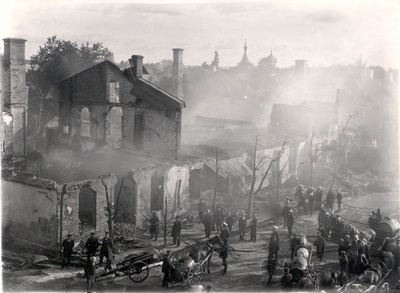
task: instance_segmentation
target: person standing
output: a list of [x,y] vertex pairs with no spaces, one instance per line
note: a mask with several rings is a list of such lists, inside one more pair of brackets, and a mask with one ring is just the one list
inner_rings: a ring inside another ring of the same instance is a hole
[[[221,251],[219,255],[222,259],[222,264],[224,267],[223,271],[222,269],[222,274],[226,274],[228,271],[228,259],[227,261],[229,249],[228,238],[224,238],[222,241]],[[226,227],[226,231],[228,231],[228,227]],[[230,236],[230,233],[229,234]],[[222,237],[221,238],[222,240]]]
[[210,213],[210,210],[207,210],[206,214],[204,215],[203,222],[205,229],[205,237],[210,237],[211,228],[212,224],[212,217]]
[[268,257],[267,265],[268,275],[269,273],[268,283],[267,283],[270,287],[272,284],[273,275],[274,275],[276,271],[276,262],[273,254],[270,253]]
[[154,234],[155,238],[154,240],[156,241],[158,237],[159,223],[159,219],[156,211],[154,211],[152,216],[150,220],[150,239],[152,239]]
[[200,199],[200,201],[198,205],[199,219],[199,223],[202,223],[203,222],[203,218],[206,211],[206,204],[204,203],[202,199]]
[[309,213],[310,217],[313,215],[315,203],[315,198],[313,190],[309,195],[308,198],[309,209]]
[[272,227],[273,231],[271,235],[271,236],[275,236],[277,242],[280,243],[280,237],[279,233],[278,228],[277,226],[274,226]]
[[319,186],[316,191],[315,194],[315,202],[316,206],[315,204],[316,209],[319,209],[321,206],[322,202],[323,192],[321,186]]
[[339,189],[337,192],[336,200],[337,198],[338,211],[342,210],[341,209],[342,198],[342,194]]
[[288,233],[288,237],[290,238],[292,234],[292,230],[294,223],[294,219],[292,210],[290,209],[288,213],[287,223]]
[[288,200],[286,198],[285,202],[285,206],[282,209],[282,216],[284,220],[284,224],[283,228],[286,228],[286,225],[288,213],[290,209]]
[[325,245],[324,240],[318,231],[317,238],[314,242],[314,244],[317,248],[317,259],[318,257],[321,261],[323,258],[324,251],[324,247]]
[[334,193],[333,193],[332,189],[330,189],[327,194],[326,201],[326,206],[328,210],[333,210],[334,203],[335,199]]
[[230,212],[228,212],[226,220],[226,222],[228,226],[229,231],[232,233],[233,223],[234,225],[234,220]]
[[256,238],[257,228],[258,218],[257,220],[256,214],[254,214],[253,218],[250,222],[250,231],[251,241],[256,242]]
[[244,240],[244,236],[246,225],[247,227],[247,222],[245,213],[243,213],[241,219],[240,217],[238,221],[239,233],[239,238],[240,240]]
[[341,251],[339,259],[339,263],[340,273],[343,272],[348,273],[348,259],[345,251]]
[[62,244],[63,252],[63,257],[62,268],[64,268],[65,264],[69,267],[70,263],[71,256],[73,251],[74,243],[74,242],[71,237],[72,235],[69,233],[66,240],[65,238]]
[[85,268],[85,274],[87,281],[87,292],[90,293],[93,287],[95,281],[96,269],[96,264],[95,266],[96,261],[96,257],[95,256],[91,256],[93,257],[90,257],[89,262],[88,262],[86,267]]
[[223,229],[221,231],[220,236],[223,242],[228,241],[231,235],[231,234],[228,227],[227,223],[224,222],[223,225]]
[[111,270],[111,263],[113,247],[113,242],[111,238],[109,237],[109,233],[107,230],[105,233],[105,237],[103,238],[100,253],[100,265],[102,264],[104,256],[107,260],[106,265],[106,270]]
[[275,236],[271,236],[271,237],[268,248],[269,254],[269,256],[273,255],[275,260],[276,264],[278,263],[278,252],[280,249],[279,243],[277,241]]
[[377,221],[378,226],[381,221],[382,221],[382,217],[380,208],[377,208],[376,216],[377,220]]
[[222,224],[224,221],[224,216],[222,211],[220,207],[218,207],[216,211],[214,213],[214,221],[216,226],[217,232],[223,231],[222,230]]
[[171,251],[169,250],[167,250],[166,254],[163,259],[162,266],[162,272],[164,275],[162,283],[162,288],[168,288],[168,284],[170,272],[171,266],[170,261],[170,257]]
[[99,241],[98,240],[95,236],[95,232],[91,232],[91,237],[88,238],[85,244],[85,246],[87,250],[87,262],[91,261],[90,260],[90,257],[95,256],[97,249],[100,245]]
[[177,214],[176,218],[175,222],[174,222],[172,230],[171,235],[173,238],[173,245],[175,245],[180,246],[181,234],[181,225],[180,216],[178,215]]

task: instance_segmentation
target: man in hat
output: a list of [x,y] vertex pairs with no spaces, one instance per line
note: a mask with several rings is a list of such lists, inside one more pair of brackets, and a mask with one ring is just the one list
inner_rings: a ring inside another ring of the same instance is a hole
[[277,242],[280,243],[280,237],[278,229],[280,229],[276,226],[273,226],[272,228],[273,232],[272,232],[271,236],[275,236]]
[[256,213],[255,215],[254,213],[253,218],[250,222],[250,231],[251,241],[256,242],[257,226],[258,220],[256,216]]
[[228,226],[229,231],[232,233],[232,229],[234,224],[234,220],[230,212],[228,212],[226,220],[226,222]]
[[69,232],[66,240],[65,238],[62,244],[63,252],[63,257],[62,268],[64,268],[66,261],[66,264],[69,268],[71,256],[73,251],[74,243],[74,242],[71,237],[72,236]]
[[175,222],[174,222],[172,230],[171,235],[173,238],[173,244],[179,246],[180,246],[181,234],[181,225],[180,216],[178,215],[177,214],[176,218]]
[[90,257],[89,262],[88,262],[86,267],[85,268],[85,275],[87,279],[87,292],[90,293],[95,281],[96,269],[96,264],[95,266],[96,261],[96,257],[95,256],[91,256],[93,257]]
[[159,227],[159,219],[156,211],[154,211],[150,220],[150,239],[153,239],[153,234],[155,237],[155,241],[157,240]]
[[240,217],[238,221],[239,233],[239,238],[240,240],[244,240],[244,234],[247,223],[246,217],[245,213],[243,213],[241,219]]
[[220,236],[223,242],[224,240],[228,241],[231,235],[230,230],[229,232],[228,224],[225,222],[222,224],[223,228],[221,231]]
[[87,262],[91,261],[90,260],[90,257],[95,256],[97,249],[100,245],[99,241],[98,240],[95,236],[95,232],[93,231],[92,230],[91,235],[87,240],[85,244],[85,246],[87,250]]
[[341,251],[340,254],[339,260],[339,264],[340,272],[345,272],[347,275],[348,271],[348,259],[347,255],[345,251]]
[[109,236],[109,232],[107,231],[105,231],[105,237],[103,238],[100,253],[100,266],[102,263],[105,256],[107,260],[106,265],[106,270],[111,270],[111,263],[113,247],[113,242],[111,238]]
[[315,201],[316,207],[318,210],[321,206],[322,202],[323,192],[321,186],[319,186],[316,191],[315,194]]
[[292,287],[293,277],[289,272],[289,268],[287,267],[285,267],[284,270],[284,274],[281,279],[281,287],[283,291],[290,291]]
[[210,211],[211,210],[207,210],[206,214],[204,215],[203,222],[205,229],[205,237],[210,237],[212,222],[213,221],[212,218]]
[[338,211],[342,210],[341,209],[342,197],[343,199],[342,194],[340,190],[337,191],[336,200],[337,198]]
[[290,238],[292,234],[292,230],[294,223],[294,221],[293,212],[291,208],[288,213],[287,223],[288,233],[288,237]]

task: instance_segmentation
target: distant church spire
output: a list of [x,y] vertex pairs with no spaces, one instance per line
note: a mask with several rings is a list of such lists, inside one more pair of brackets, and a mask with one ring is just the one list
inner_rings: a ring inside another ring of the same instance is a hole
[[242,58],[239,64],[238,63],[238,67],[243,68],[248,68],[253,66],[250,62],[247,56],[247,40],[245,40],[244,53]]

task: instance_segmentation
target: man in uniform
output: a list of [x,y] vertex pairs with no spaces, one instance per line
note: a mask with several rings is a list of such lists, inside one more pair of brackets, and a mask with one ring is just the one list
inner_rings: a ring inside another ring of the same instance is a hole
[[234,220],[230,212],[228,212],[226,220],[226,222],[228,226],[229,231],[232,233],[233,223],[234,225]]
[[336,200],[337,198],[338,211],[342,210],[341,209],[342,198],[342,194],[340,190],[338,190],[337,193]]
[[228,239],[229,241],[230,235],[231,235],[227,226],[227,223],[224,222],[223,224],[223,228],[220,234],[221,239],[223,244],[221,248],[220,257],[222,258],[223,262],[224,270],[223,268],[222,274],[226,274],[227,272],[227,267],[228,265],[227,260],[229,248]]
[[107,260],[106,265],[106,270],[111,270],[111,263],[113,248],[113,242],[111,238],[109,237],[109,233],[107,230],[105,233],[105,237],[103,238],[100,253],[100,265],[102,264],[104,256]]
[[90,258],[90,257],[95,256],[97,249],[100,245],[99,241],[98,240],[94,235],[95,235],[95,232],[91,232],[91,237],[86,240],[85,246],[87,250],[87,261],[89,264]]
[[212,217],[210,213],[210,210],[207,210],[206,214],[204,215],[203,222],[205,229],[205,237],[210,237],[211,228],[212,224]]
[[71,256],[73,251],[74,243],[74,242],[71,237],[72,235],[69,233],[66,240],[65,238],[62,244],[63,252],[63,257],[62,268],[64,268],[66,261],[66,264],[69,268]]
[[245,213],[243,213],[241,219],[240,217],[238,221],[239,233],[239,238],[240,240],[244,240],[244,235],[245,229],[247,224],[246,217]]
[[327,194],[326,201],[326,206],[328,210],[333,210],[334,200],[335,202],[335,197],[333,192],[332,189],[330,189]]
[[175,222],[174,222],[172,230],[171,235],[173,238],[173,245],[175,245],[180,246],[181,234],[181,225],[180,216],[178,215],[177,214],[176,218]]
[[156,241],[158,237],[159,223],[159,219],[157,215],[157,212],[154,211],[152,216],[150,220],[150,235],[151,233],[150,239],[154,238],[153,237],[153,235],[155,235],[155,239],[154,240]]
[[256,242],[256,239],[257,227],[258,220],[255,213],[253,216],[253,218],[250,222],[250,231],[251,241]]

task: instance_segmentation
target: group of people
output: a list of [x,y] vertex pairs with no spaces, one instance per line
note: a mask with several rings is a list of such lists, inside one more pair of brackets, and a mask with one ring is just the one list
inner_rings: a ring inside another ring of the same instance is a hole
[[[182,224],[181,219],[179,215],[177,215],[173,224],[172,230],[171,232],[171,236],[173,239],[173,245],[180,246],[181,238]],[[150,230],[149,228],[150,235],[150,239],[154,239],[154,241],[157,241],[159,232],[159,226],[160,222],[156,211],[153,211],[151,216],[149,220],[150,224]]]
[[[85,268],[85,275],[87,279],[87,292],[91,292],[95,280],[96,268],[96,253],[99,246],[101,246],[100,251],[100,261],[99,265],[102,265],[104,257],[106,260],[106,270],[112,270],[111,263],[113,251],[113,240],[109,237],[109,233],[107,230],[101,244],[95,236],[95,232],[91,232],[91,236],[86,240],[85,246],[87,253],[87,264]],[[67,239],[63,240],[62,247],[63,260],[62,263],[62,269],[66,266],[69,267],[75,244],[71,233],[68,232]]]

